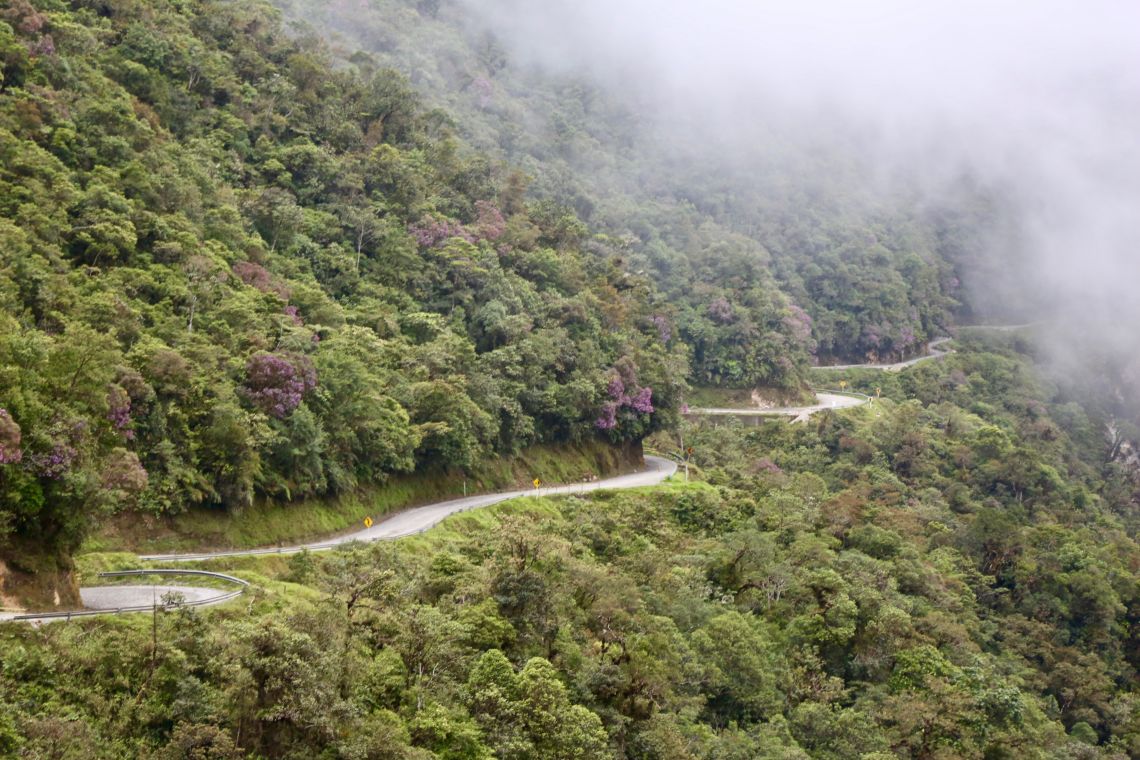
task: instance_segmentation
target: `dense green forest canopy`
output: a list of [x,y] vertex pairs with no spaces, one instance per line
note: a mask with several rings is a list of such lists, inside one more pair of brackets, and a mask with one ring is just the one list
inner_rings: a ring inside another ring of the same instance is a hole
[[469,2],[386,0],[366,3],[278,0],[290,17],[337,35],[342,60],[397,67],[430,99],[459,117],[458,129],[474,144],[519,166],[533,178],[535,194],[566,205],[621,243],[621,253],[635,267],[651,273],[676,307],[678,329],[693,351],[692,377],[699,383],[740,387],[751,384],[796,386],[812,358],[887,359],[913,354],[927,341],[944,333],[961,292],[956,265],[969,234],[983,238],[996,203],[978,188],[962,189],[962,197],[934,208],[909,191],[880,193],[865,180],[876,169],[851,153],[822,144],[803,145],[771,130],[747,153],[736,144],[719,153],[717,116],[699,111],[661,125],[632,90],[614,92],[579,74],[539,69],[510,57],[507,44]]
[[[821,416],[808,425],[686,425],[693,479],[650,490],[517,502],[455,517],[424,537],[316,555],[238,560],[219,565],[255,582],[250,602],[203,612],[190,610],[132,619],[0,630],[0,748],[34,758],[64,748],[62,757],[505,758],[687,760],[954,758],[1117,759],[1140,754],[1140,703],[1135,692],[1140,655],[1140,555],[1136,477],[1120,464],[1105,465],[1097,424],[1014,349],[973,344],[947,360],[888,377],[884,399],[860,410]],[[662,432],[653,443],[669,447],[674,434]]]
[[143,564],[132,555],[71,554],[115,512],[151,519],[199,509],[241,517],[243,508],[359,492],[405,474],[461,470],[541,444],[603,441],[636,453],[645,445],[686,461],[691,475],[654,489],[521,501],[458,516],[423,537],[317,554],[212,561],[253,583],[241,604],[0,630],[0,755],[33,758],[193,758],[791,760],[1140,758],[1140,462],[1122,388],[1129,360],[1110,354],[1059,381],[1039,368],[1041,349],[1019,333],[961,333],[954,354],[895,375],[865,370],[825,376],[882,399],[802,424],[707,424],[681,417],[687,385],[808,392],[815,362],[914,355],[971,309],[959,279],[978,276],[977,253],[1002,201],[968,184],[945,208],[859,192],[860,165],[833,151],[807,156],[775,140],[762,158],[703,165],[638,121],[636,108],[578,80],[523,68],[456,3],[446,0],[331,2],[237,0],[7,0],[0,9],[0,573],[79,572]]
[[[468,76],[503,76],[501,110],[455,101],[460,119],[428,105],[391,66],[401,62],[395,54],[336,55],[316,35],[287,30],[277,10],[265,3],[32,3],[21,0],[4,9],[2,116],[3,388],[0,400],[2,532],[11,545],[74,547],[94,516],[125,508],[163,515],[202,505],[237,510],[257,498],[294,499],[340,493],[424,467],[467,467],[485,455],[514,453],[531,444],[597,437],[628,443],[675,421],[685,382],[801,391],[813,353],[892,357],[916,350],[947,321],[949,266],[935,255],[922,229],[860,217],[832,223],[821,248],[800,241],[819,221],[811,214],[791,214],[784,243],[761,242],[721,222],[753,202],[773,213],[775,199],[744,198],[720,209],[697,207],[668,189],[651,196],[623,184],[560,188],[554,178],[581,183],[583,160],[617,162],[599,178],[620,175],[638,156],[617,161],[622,112],[576,121],[566,140],[584,146],[564,154],[541,152],[546,125],[515,151],[485,139],[541,112],[559,115],[598,97],[586,90],[526,88],[488,41],[469,41],[429,8],[375,4],[364,15],[359,31],[393,18],[401,45],[451,45],[472,58],[436,91],[444,99]],[[683,178],[695,198],[737,197],[707,178]],[[577,133],[588,124],[607,131],[588,141]]]
[[0,11],[0,457],[0,543],[72,549],[92,517],[122,508],[162,514],[207,504],[237,510],[260,496],[292,499],[341,492],[419,468],[465,467],[490,454],[508,454],[534,443],[601,436],[616,443],[635,441],[674,420],[685,376],[685,351],[651,282],[629,271],[569,210],[528,200],[519,174],[461,143],[446,115],[424,108],[403,77],[388,69],[334,68],[320,42],[287,35],[275,8],[260,2],[19,2]]

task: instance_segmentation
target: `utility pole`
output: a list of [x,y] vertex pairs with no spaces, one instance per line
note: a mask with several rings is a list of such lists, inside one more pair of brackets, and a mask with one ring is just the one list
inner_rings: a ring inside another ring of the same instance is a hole
[[151,666],[151,673],[155,671],[157,655],[157,589],[152,585],[152,643]]
[[691,447],[686,449],[683,438],[683,433],[678,427],[678,433],[681,455],[683,460],[686,482],[689,482],[689,458],[692,452]]

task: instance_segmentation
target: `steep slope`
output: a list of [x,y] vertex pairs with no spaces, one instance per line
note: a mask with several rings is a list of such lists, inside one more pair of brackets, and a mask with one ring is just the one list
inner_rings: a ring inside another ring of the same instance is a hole
[[922,194],[904,184],[888,192],[874,182],[879,169],[841,134],[831,141],[801,141],[760,122],[734,125],[736,138],[725,138],[725,117],[677,104],[666,112],[613,71],[606,84],[570,65],[543,68],[516,54],[476,3],[459,0],[377,0],[368,3],[277,0],[288,16],[305,21],[305,34],[332,34],[343,61],[393,66],[405,72],[424,97],[461,117],[457,129],[475,144],[520,166],[533,181],[532,194],[572,208],[586,221],[609,233],[609,245],[635,268],[654,273],[673,304],[680,334],[693,348],[692,380],[697,383],[741,387],[758,384],[798,388],[815,352],[823,360],[893,360],[915,354],[951,322],[960,286],[950,255],[964,232],[975,227],[990,207],[967,190],[951,210],[927,207]]
[[401,76],[387,69],[336,69],[319,41],[289,36],[272,6],[258,2],[18,2],[0,10],[0,541],[9,565],[45,569],[32,555],[67,556],[94,519],[125,508],[161,515],[200,505],[238,510],[256,498],[289,499],[338,493],[416,469],[462,467],[536,443],[601,438],[617,444],[633,442],[675,418],[686,359],[650,283],[589,242],[588,230],[570,213],[526,202],[507,168],[461,143],[442,114],[426,110]]

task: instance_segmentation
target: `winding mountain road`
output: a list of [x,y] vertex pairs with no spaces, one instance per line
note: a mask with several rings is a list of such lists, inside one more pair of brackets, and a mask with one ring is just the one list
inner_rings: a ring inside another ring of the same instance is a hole
[[[228,557],[295,554],[304,550],[313,551],[329,550],[349,543],[390,540],[422,533],[453,514],[488,506],[524,496],[544,496],[585,493],[605,489],[625,489],[656,485],[666,480],[677,471],[677,464],[664,458],[646,455],[644,467],[640,471],[589,482],[510,491],[460,498],[413,508],[392,515],[367,528],[329,539],[286,546],[254,549],[184,554],[144,555],[140,559],[153,562],[181,563]],[[79,592],[86,609],[72,613],[52,613],[42,616],[0,612],[0,622],[11,620],[36,623],[65,619],[73,615],[115,614],[151,610],[166,592],[180,593],[187,604],[206,606],[234,598],[239,592],[188,586],[135,585],[84,587]]]
[[[659,457],[645,456],[645,468],[637,472],[590,482],[503,492],[450,500],[413,508],[394,514],[367,528],[322,541],[256,549],[182,554],[143,555],[139,558],[146,561],[178,563],[207,560],[217,558],[285,554],[332,549],[349,543],[390,540],[422,533],[452,515],[521,497],[584,493],[604,489],[623,489],[656,485],[673,475],[677,469],[676,463]],[[85,609],[71,613],[51,613],[43,617],[12,613],[0,613],[0,622],[12,620],[37,623],[80,616],[149,610],[167,594],[179,595],[183,603],[195,606],[218,604],[233,598],[242,592],[180,585],[87,586],[79,590]],[[867,396],[820,392],[814,405],[797,407],[753,408],[698,408],[690,410],[689,415],[714,416],[786,416],[800,422],[821,411],[855,407],[871,401]],[[818,370],[875,369],[891,372],[897,372],[924,362],[943,358],[954,351],[937,348],[952,339],[944,336],[930,342],[927,355],[901,362],[886,364],[856,364],[813,367]],[[1008,331],[1036,325],[1032,323],[1027,325],[993,326],[972,326],[981,329]]]
[[144,555],[139,559],[158,562],[184,562],[206,560],[216,558],[298,553],[304,550],[313,551],[327,550],[353,542],[367,542],[396,539],[421,533],[436,525],[447,517],[457,513],[488,506],[524,496],[543,496],[584,493],[604,489],[626,489],[660,484],[678,470],[676,463],[660,457],[646,456],[644,468],[636,472],[589,482],[510,491],[460,498],[413,508],[391,515],[369,527],[326,540],[286,546],[254,549],[184,554]]
[[953,352],[952,350],[941,351],[937,347],[951,340],[949,337],[943,337],[930,341],[927,354],[907,361],[885,364],[855,364],[820,366],[812,367],[813,370],[839,370],[862,369],[876,369],[891,372],[897,372],[924,362],[943,358]]
[[[729,416],[744,417],[785,416],[793,418],[793,423],[807,421],[812,415],[822,411],[855,407],[868,403],[872,398],[859,394],[842,394],[826,392],[818,392],[816,405],[789,407],[693,408],[688,414],[694,416]],[[811,368],[817,370],[875,369],[890,372],[898,372],[924,362],[943,358],[954,352],[950,350],[940,350],[938,347],[953,339],[943,336],[928,343],[928,352],[923,356],[901,362],[886,364],[859,364],[820,366]]]
[[[229,557],[294,554],[305,550],[312,551],[329,550],[349,543],[390,540],[422,533],[454,514],[491,505],[524,496],[541,496],[582,493],[603,489],[622,489],[656,485],[674,474],[678,468],[675,463],[659,457],[646,456],[644,468],[637,472],[591,482],[494,493],[450,500],[409,509],[392,515],[369,527],[332,538],[314,542],[255,549],[179,554],[144,555],[139,558],[151,562],[182,563]],[[85,609],[72,615],[113,614],[150,608],[167,593],[179,594],[185,603],[200,607],[223,602],[236,596],[235,592],[190,586],[136,585],[87,587],[79,590]],[[814,405],[794,407],[753,408],[698,408],[690,410],[689,415],[712,416],[786,416],[800,422],[821,411],[855,407],[866,403],[871,399],[867,396],[820,392]],[[924,362],[943,358],[953,352],[937,348],[952,339],[940,338],[929,343],[927,355],[906,361],[888,364],[833,365],[813,368],[821,370],[873,369],[897,372]],[[0,622],[15,619],[34,622],[69,618],[67,613],[39,618],[0,612]],[[1006,330],[1022,326],[1000,326],[989,329]]]
[[222,589],[183,585],[155,585],[117,585],[84,587],[80,589],[80,596],[83,606],[81,610],[45,613],[0,612],[0,622],[10,621],[37,624],[103,614],[149,611],[155,607],[194,606],[209,606],[227,601],[235,597],[235,593]]
[[736,408],[727,407],[693,408],[687,414],[695,416],[782,416],[791,417],[798,421],[821,411],[855,407],[867,403],[871,397],[821,392],[816,395],[818,403],[810,406],[788,407],[758,407]]

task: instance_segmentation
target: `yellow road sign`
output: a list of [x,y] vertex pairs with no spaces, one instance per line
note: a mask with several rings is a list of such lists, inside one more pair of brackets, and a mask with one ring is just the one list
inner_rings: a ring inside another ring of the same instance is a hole
[[372,518],[369,516],[365,516],[363,523],[366,528],[370,528],[374,524]]
[[541,486],[541,481],[537,478],[536,477],[533,481],[533,486],[537,489]]

